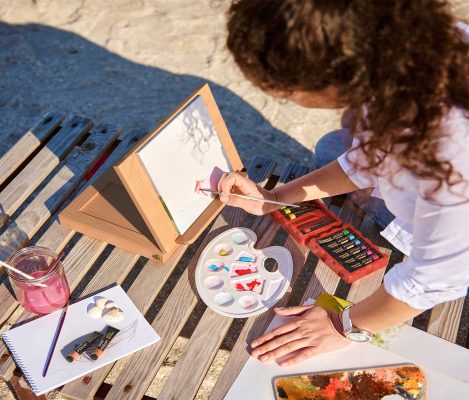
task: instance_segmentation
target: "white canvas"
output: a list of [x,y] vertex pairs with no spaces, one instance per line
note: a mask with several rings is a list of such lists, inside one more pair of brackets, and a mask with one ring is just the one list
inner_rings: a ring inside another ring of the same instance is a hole
[[183,235],[214,199],[210,196],[196,191],[196,186],[216,190],[218,181],[223,173],[233,170],[202,98],[198,96],[193,101],[147,144],[136,153],[139,158],[155,188],[165,205],[179,233]]

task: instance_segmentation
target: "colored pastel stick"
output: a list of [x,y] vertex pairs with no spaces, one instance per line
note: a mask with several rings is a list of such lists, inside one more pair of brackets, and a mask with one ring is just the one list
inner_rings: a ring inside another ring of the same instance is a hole
[[349,230],[345,229],[344,230],[333,235],[322,239],[318,239],[320,240],[316,241],[320,244],[328,243],[329,242],[339,238],[350,234]]
[[301,233],[306,234],[311,232],[322,227],[329,225],[330,221],[330,220],[324,222],[318,223],[307,228],[301,229],[300,230]]
[[308,209],[303,210],[298,212],[295,211],[285,215],[285,216],[291,220],[292,219],[294,219],[310,212],[312,212],[312,210]]
[[293,212],[295,212],[295,213],[299,211],[306,210],[312,210],[316,208],[312,207],[311,207],[307,205],[303,206],[301,206],[292,210],[291,208],[287,207],[282,208],[280,211],[285,214],[289,214]]

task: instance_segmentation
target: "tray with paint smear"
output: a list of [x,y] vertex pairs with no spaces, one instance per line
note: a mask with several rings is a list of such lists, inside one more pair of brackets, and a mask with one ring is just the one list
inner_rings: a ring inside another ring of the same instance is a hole
[[[209,243],[200,256],[196,268],[195,279],[198,292],[206,305],[218,313],[227,316],[237,318],[245,318],[260,314],[273,307],[283,296],[289,287],[293,270],[293,264],[291,254],[286,248],[279,246],[273,246],[262,249],[254,249],[257,238],[256,234],[248,228],[238,227],[229,230],[219,235]],[[275,260],[276,270],[270,270],[271,259]]]

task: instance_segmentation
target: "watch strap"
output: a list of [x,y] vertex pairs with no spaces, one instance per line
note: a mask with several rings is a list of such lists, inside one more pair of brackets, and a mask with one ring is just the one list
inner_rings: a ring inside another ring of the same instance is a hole
[[347,306],[342,312],[341,315],[341,319],[343,331],[345,336],[349,333],[352,332],[353,326],[352,322],[350,318],[350,312],[351,306]]

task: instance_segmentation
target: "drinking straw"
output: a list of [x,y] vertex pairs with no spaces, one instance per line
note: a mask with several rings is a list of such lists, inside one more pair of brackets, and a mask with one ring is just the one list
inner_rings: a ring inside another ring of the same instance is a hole
[[[32,276],[0,260],[0,265],[1,265],[6,268],[28,279],[32,280],[37,279]],[[42,287],[48,287],[45,284],[37,282],[32,282],[31,284]]]

